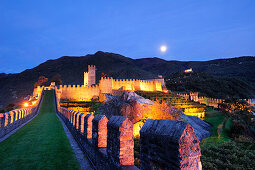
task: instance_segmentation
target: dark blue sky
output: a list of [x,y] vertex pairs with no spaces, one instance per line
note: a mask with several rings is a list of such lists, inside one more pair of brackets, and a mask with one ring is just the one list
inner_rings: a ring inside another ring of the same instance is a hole
[[[0,0],[0,72],[4,72],[9,73],[22,71],[28,68],[32,68],[49,59],[55,59],[65,55],[78,56],[94,53],[98,50],[117,53],[133,58],[154,57],[158,57],[170,60],[207,60],[219,58],[227,58],[248,55],[255,55],[255,0],[180,0],[176,1],[168,0],[39,0]],[[168,46],[168,50],[165,54],[160,53],[159,48],[163,44]]]

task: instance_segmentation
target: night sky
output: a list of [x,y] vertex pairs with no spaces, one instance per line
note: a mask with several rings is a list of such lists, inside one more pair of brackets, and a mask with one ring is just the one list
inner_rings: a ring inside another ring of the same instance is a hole
[[[168,60],[179,60],[183,61],[192,60],[209,60],[219,58],[228,58],[248,55],[255,56],[255,0],[180,0],[176,1],[168,0],[0,0],[0,72],[11,73],[20,72],[28,68],[32,68],[49,59],[55,59],[65,55],[78,56],[95,53],[97,51],[101,51],[118,53],[131,58],[158,57]],[[168,49],[165,53],[160,52],[160,45],[166,45]]]

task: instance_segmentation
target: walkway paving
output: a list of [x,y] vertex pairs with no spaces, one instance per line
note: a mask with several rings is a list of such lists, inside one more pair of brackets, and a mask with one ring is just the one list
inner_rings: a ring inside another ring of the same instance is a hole
[[0,143],[0,169],[62,169],[80,169],[80,164],[78,162],[63,128],[55,113],[54,102],[54,96],[52,91],[46,91],[44,96],[39,114],[30,122],[20,129],[14,134],[4,141]]

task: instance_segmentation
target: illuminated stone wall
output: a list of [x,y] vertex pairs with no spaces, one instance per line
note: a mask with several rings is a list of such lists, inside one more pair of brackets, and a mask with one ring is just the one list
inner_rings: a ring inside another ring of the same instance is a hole
[[37,94],[37,89],[39,92],[41,88],[36,88],[35,93],[38,95],[37,98],[36,102],[31,106],[13,110],[5,113],[0,113],[0,138],[5,136],[6,135],[7,135],[15,129],[19,127],[23,124],[27,122],[33,118],[38,112],[39,106],[44,94],[43,91]]
[[88,65],[88,86],[90,86],[96,84],[96,66],[94,65]]
[[44,88],[44,86],[40,87],[41,86],[37,86],[37,88],[35,88],[34,87],[33,96],[39,96],[42,92]]
[[162,86],[161,81],[153,80],[150,81],[146,80],[128,79],[115,79],[107,77],[108,78],[101,78],[100,83],[99,81],[99,86],[102,93],[108,93],[112,94],[112,90],[117,90],[121,88],[124,90],[129,91],[162,91]]
[[88,72],[84,72],[84,86],[88,86]]
[[101,91],[101,93],[108,93],[112,94],[113,80],[113,78],[112,78],[106,77],[108,78],[101,78],[101,80],[99,82],[99,87]]
[[[113,94],[113,90],[117,90],[121,88],[125,91],[152,91],[150,92],[157,91],[162,91],[161,81],[155,81],[157,80],[151,81],[142,80],[128,79],[115,79],[107,77],[108,78],[102,78],[99,83],[99,85],[86,86],[82,85],[60,85],[59,88],[54,89],[57,90],[60,97],[60,98],[64,99],[68,99],[80,101],[89,101],[93,98],[95,97],[99,97],[100,94],[105,93]],[[40,94],[44,87],[42,87],[38,86],[38,87],[34,89],[33,96],[38,96],[36,95]]]
[[88,72],[84,72],[84,86],[90,86],[96,84],[96,66],[94,65],[88,65]]
[[209,98],[210,97],[201,96],[200,97],[198,92],[194,92],[192,93],[188,93],[190,94],[184,93],[176,93],[177,95],[182,97],[188,100],[189,99],[193,101],[197,102],[201,104],[205,104],[207,106],[211,106],[215,108],[218,108],[218,104],[222,103],[223,101],[223,99]]
[[46,87],[41,87],[39,86],[36,88],[34,90],[33,96],[36,96],[41,93],[43,89],[51,89],[55,88],[56,91],[57,91],[57,98],[67,99],[79,101],[90,101],[92,98],[101,96],[100,95],[100,94],[105,93],[113,94],[113,90],[118,90],[120,89],[126,91],[162,91],[162,86],[164,86],[164,79],[139,80],[135,79],[115,79],[107,77],[103,78],[99,81],[99,84],[95,85],[96,81],[96,66],[94,65],[88,65],[88,72],[84,72],[84,85],[66,85],[62,86],[61,84],[59,88],[56,88],[54,84],[54,86]]
[[[127,117],[119,116],[112,116],[108,121],[105,115],[97,115],[94,117],[90,115],[84,115],[62,107],[58,107],[58,111],[57,114],[63,119],[67,126],[74,136],[74,139],[79,143],[81,148],[87,155],[93,163],[96,169],[128,169],[137,170],[138,168],[134,166],[134,140],[132,123]],[[146,122],[141,131],[140,150],[141,169],[202,169],[200,158],[201,154],[200,151],[199,140],[189,123],[180,121],[160,120],[156,120],[148,119]],[[100,139],[100,135],[104,136],[103,140],[104,146],[99,146]],[[84,130],[80,128],[83,124]],[[92,119],[85,119],[89,116]],[[90,136],[86,135],[89,131]],[[88,123],[92,126],[87,126]]]
[[93,86],[69,85],[63,85],[65,86],[60,85],[59,89],[61,92],[61,98],[64,99],[69,99],[81,101],[89,101],[94,97],[100,96],[99,95],[99,86],[97,85]]

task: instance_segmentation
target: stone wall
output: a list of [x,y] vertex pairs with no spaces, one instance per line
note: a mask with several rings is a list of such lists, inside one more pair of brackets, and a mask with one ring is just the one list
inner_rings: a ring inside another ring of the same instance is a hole
[[86,86],[82,85],[60,85],[58,88],[57,86],[51,87],[42,87],[38,86],[38,87],[34,89],[33,96],[38,96],[44,88],[45,89],[54,89],[56,90],[57,98],[73,100],[80,101],[91,101],[92,98],[99,98],[100,94],[105,93],[113,94],[113,91],[119,90],[121,88],[125,91],[135,91],[139,90],[146,91],[162,91],[161,83],[160,81],[156,81],[134,80],[117,80],[110,78],[102,78],[100,81],[99,85]]
[[[58,107],[58,113],[68,127],[71,132],[85,154],[87,154],[97,169],[127,169],[125,168],[137,169],[134,165],[134,153],[133,130],[132,123],[125,117],[121,117],[117,116],[112,118],[108,121],[105,115],[99,115],[93,116],[92,114],[88,114],[84,116],[85,113],[81,113],[70,110],[62,107]],[[80,127],[84,125],[83,132]]]
[[123,88],[123,90],[130,91],[162,91],[162,85],[161,81],[155,80],[150,80],[152,81],[146,80],[128,79],[115,79],[107,77],[108,78],[101,78],[101,80],[99,82],[100,89],[102,93],[108,93],[112,94],[112,90],[117,90],[121,88]]
[[199,141],[190,125],[188,123],[180,121],[156,120],[148,119],[142,128],[140,132],[141,136],[140,139],[141,153],[140,155],[141,169],[198,169],[202,169],[200,158],[200,150]]
[[39,94],[37,102],[35,103],[33,107],[24,108],[20,109],[16,109],[5,113],[0,113],[0,138],[3,137],[8,134],[12,131],[17,128],[24,123],[25,123],[34,117],[38,111],[40,103],[44,93],[42,90]]
[[88,72],[84,72],[84,86],[88,86]]
[[[105,115],[98,115],[94,116],[91,114],[84,115],[85,113],[78,113],[63,107],[58,107],[58,114],[64,121],[85,154],[89,156],[96,169],[138,169],[134,165],[134,147],[133,124],[127,117],[121,116],[113,116],[108,120]],[[201,169],[199,141],[192,128],[187,122],[164,120],[156,120],[148,119],[140,131],[141,137],[140,145],[141,149],[141,169]],[[84,126],[83,132],[79,127]]]
[[[194,92],[192,93],[175,93],[178,95],[186,99],[187,100],[189,99],[195,101],[195,102],[199,102],[200,104],[204,104],[208,106],[211,106],[215,108],[218,108],[218,104],[223,103],[224,99],[211,98],[203,96],[199,96],[199,93],[198,92]],[[255,105],[255,99],[241,99],[246,101],[251,105]]]
[[64,99],[68,99],[82,101],[89,101],[94,97],[98,97],[99,95],[99,87],[98,85],[92,86],[68,85],[69,86],[65,85],[64,86],[60,85],[59,88],[61,94],[61,98]]
[[211,106],[215,108],[218,108],[218,104],[222,103],[223,101],[223,99],[210,98],[208,97],[203,96],[199,96],[199,93],[198,92],[195,92],[191,93],[175,93],[178,95],[186,99],[187,100],[189,99],[193,101],[197,102],[201,104],[203,104],[207,106]]
[[49,87],[43,87],[38,86],[38,87],[34,89],[33,96],[37,96],[41,93],[43,89],[49,89],[47,90],[55,89],[57,96],[58,94],[57,98],[73,100],[80,101],[91,101],[92,98],[100,98],[98,97],[104,93],[113,94],[113,90],[114,91],[121,89],[123,90],[121,91],[162,91],[162,81],[156,80],[148,80],[126,79],[115,79],[107,77],[106,78],[102,78],[99,82],[99,84],[95,85],[96,81],[95,80],[95,66],[89,66],[89,72],[84,72],[84,85],[60,85],[59,88],[57,86],[53,85]]
[[90,86],[96,84],[96,66],[94,65],[88,65],[88,86]]

